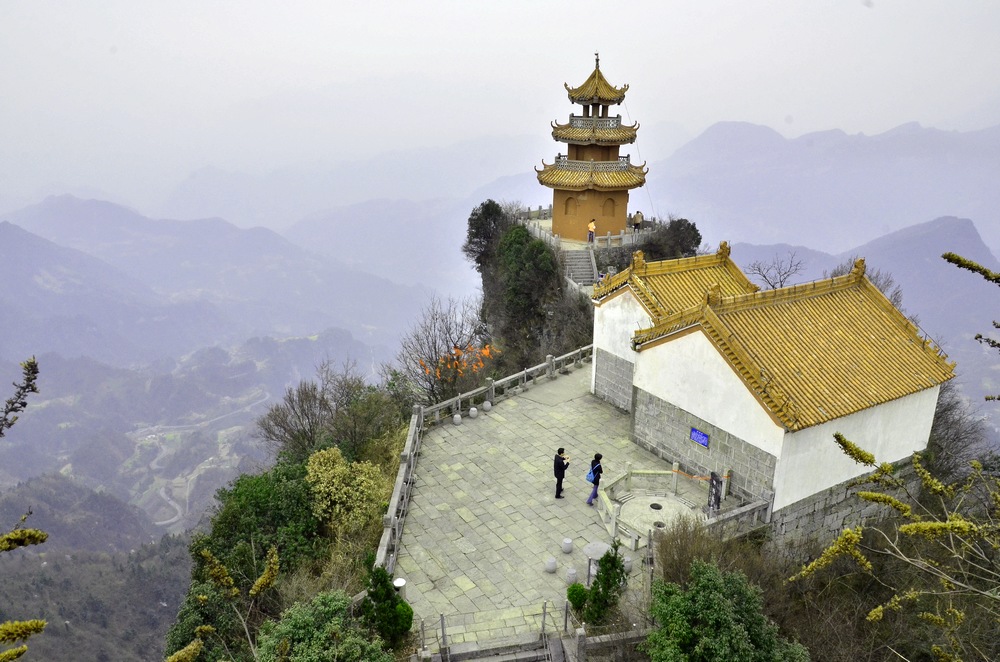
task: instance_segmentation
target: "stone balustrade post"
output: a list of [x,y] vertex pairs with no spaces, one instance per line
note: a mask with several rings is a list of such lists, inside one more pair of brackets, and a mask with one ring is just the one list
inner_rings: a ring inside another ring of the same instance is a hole
[[576,658],[577,662],[586,662],[587,658],[586,641],[586,632],[584,627],[576,629]]
[[675,461],[672,466],[673,475],[672,476],[672,481],[673,495],[676,496],[677,494],[678,477],[679,467],[679,462]]
[[486,399],[491,403],[495,402],[495,387],[493,378],[486,378],[487,386],[487,394]]
[[443,612],[440,616],[441,640],[441,652],[447,655],[448,647],[447,642],[445,622],[445,618]]
[[727,498],[729,491],[731,476],[732,472],[732,468],[727,468],[723,478],[721,489],[721,499],[724,500]]
[[547,370],[547,374],[550,379],[556,379],[555,368],[555,360],[553,355],[549,354],[546,357]]
[[626,466],[625,493],[632,493],[632,474],[633,476],[632,462],[628,461],[626,464]]

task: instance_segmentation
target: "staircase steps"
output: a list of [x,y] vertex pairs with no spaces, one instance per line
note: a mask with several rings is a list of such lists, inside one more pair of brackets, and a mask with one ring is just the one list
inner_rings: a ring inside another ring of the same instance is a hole
[[581,286],[589,286],[595,284],[597,274],[594,273],[594,269],[589,248],[579,250],[563,250],[562,255],[567,276]]
[[558,636],[552,636],[542,639],[537,633],[509,643],[497,642],[484,642],[480,644],[458,644],[451,646],[447,658],[448,662],[561,662],[565,659],[562,643]]

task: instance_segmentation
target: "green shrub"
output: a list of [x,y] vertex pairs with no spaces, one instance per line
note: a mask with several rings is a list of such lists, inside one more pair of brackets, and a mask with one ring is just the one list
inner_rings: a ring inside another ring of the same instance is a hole
[[247,588],[260,573],[260,564],[267,549],[275,545],[281,555],[283,570],[290,573],[303,562],[321,557],[329,543],[321,537],[320,521],[312,514],[312,494],[306,480],[306,465],[279,463],[267,471],[256,475],[245,474],[238,477],[227,487],[219,490],[216,497],[219,503],[209,535],[195,537],[190,547],[196,566],[201,565],[200,550],[207,547],[244,585],[240,588]]
[[585,586],[577,582],[576,582],[568,586],[567,591],[567,599],[570,603],[573,609],[579,612],[584,606],[587,600],[588,595],[588,591]]
[[381,641],[378,637],[372,638],[348,617],[350,598],[341,591],[319,593],[308,603],[296,604],[283,612],[279,622],[268,621],[262,625],[258,642],[258,653],[260,662],[317,662],[331,660],[342,662],[393,662],[393,656],[382,649]]
[[602,623],[617,605],[618,601],[626,586],[627,576],[625,572],[623,559],[619,554],[620,542],[616,539],[609,550],[598,560],[598,568],[588,595],[583,614],[585,622],[595,624]]
[[393,647],[398,646],[406,636],[412,627],[413,617],[413,610],[398,594],[393,586],[391,577],[384,568],[375,567],[369,576],[368,595],[362,605],[362,612],[366,623]]
[[310,487],[312,498],[311,505],[313,515],[336,537],[356,533],[380,520],[380,516],[385,510],[385,500],[391,492],[391,486],[376,466],[367,462],[347,462],[337,447],[314,452],[307,461],[306,481]]
[[690,566],[690,580],[686,586],[658,581],[653,584],[653,602],[651,611],[659,627],[649,635],[645,646],[652,660],[686,660],[690,662],[708,662],[716,660],[744,660],[748,662],[809,662],[809,653],[802,645],[787,641],[779,635],[779,630],[764,614],[762,592],[740,572],[722,572],[714,565],[696,559]]

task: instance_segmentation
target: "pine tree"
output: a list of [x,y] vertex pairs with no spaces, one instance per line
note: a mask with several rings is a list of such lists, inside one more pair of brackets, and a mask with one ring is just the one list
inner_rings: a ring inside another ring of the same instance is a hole
[[[14,383],[15,391],[14,395],[6,401],[2,416],[0,416],[0,439],[4,436],[6,430],[13,426],[17,419],[17,415],[27,407],[27,395],[38,392],[36,383],[39,370],[34,356],[21,364],[23,379],[20,383]],[[28,511],[10,531],[0,536],[0,553],[7,552],[22,547],[44,543],[48,536],[44,531],[22,527],[32,512]],[[0,624],[0,644],[14,644],[25,641],[31,636],[40,632],[46,627],[46,621],[37,619],[20,621],[8,621]],[[19,658],[28,650],[27,645],[22,644],[16,647],[0,651],[0,662],[8,662]]]

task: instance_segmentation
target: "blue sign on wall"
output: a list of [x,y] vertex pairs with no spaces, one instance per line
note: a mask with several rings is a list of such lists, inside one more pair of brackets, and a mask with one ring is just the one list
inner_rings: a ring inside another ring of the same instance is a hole
[[690,439],[703,446],[708,449],[709,443],[709,435],[697,429],[692,427],[690,434]]

